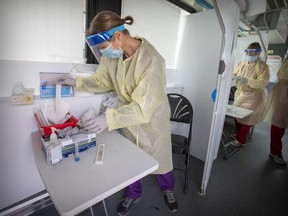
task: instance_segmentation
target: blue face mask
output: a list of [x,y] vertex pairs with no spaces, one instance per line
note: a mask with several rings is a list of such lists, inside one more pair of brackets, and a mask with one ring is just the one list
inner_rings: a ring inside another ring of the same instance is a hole
[[255,62],[257,60],[258,56],[247,56],[247,61],[250,62]]
[[112,45],[110,45],[104,49],[103,49],[99,51],[103,54],[101,55],[112,58],[119,58],[123,55],[123,51],[120,47],[118,50],[113,49]]

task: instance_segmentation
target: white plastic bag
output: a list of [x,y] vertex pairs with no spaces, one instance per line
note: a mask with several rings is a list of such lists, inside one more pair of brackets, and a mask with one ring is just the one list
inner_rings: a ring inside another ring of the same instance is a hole
[[61,85],[56,85],[56,97],[55,101],[50,101],[48,102],[43,104],[42,107],[45,114],[48,119],[55,124],[59,124],[63,123],[67,121],[67,118],[65,118],[70,109],[70,108],[69,104],[63,101],[61,101]]

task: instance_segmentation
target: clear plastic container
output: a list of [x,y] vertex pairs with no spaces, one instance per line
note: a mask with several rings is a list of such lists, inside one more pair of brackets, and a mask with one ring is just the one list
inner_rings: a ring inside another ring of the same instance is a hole
[[57,141],[57,136],[55,132],[56,130],[56,129],[52,127],[52,133],[50,136],[50,141],[48,145],[47,147],[46,145],[46,152],[47,162],[49,166],[52,166],[62,161],[63,157],[62,152],[62,145],[60,141],[58,139]]
[[63,157],[62,152],[62,146],[60,141],[55,141],[57,142],[51,143],[46,147],[47,162],[49,166],[53,166],[53,165],[57,164],[62,161]]

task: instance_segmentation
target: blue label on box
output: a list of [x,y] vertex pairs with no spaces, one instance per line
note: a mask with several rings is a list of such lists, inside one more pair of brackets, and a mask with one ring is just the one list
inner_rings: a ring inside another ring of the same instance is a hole
[[[63,157],[68,157],[75,154],[75,145],[70,145],[63,148],[62,146],[62,151]],[[96,141],[95,139],[91,139],[91,141],[86,143],[79,146],[79,152],[82,152],[88,150],[89,148],[96,147]]]
[[[48,86],[44,85],[46,86],[41,86],[40,89],[40,97],[48,98],[52,98],[54,97],[55,99],[56,95],[56,86]],[[61,97],[66,97],[73,96],[73,87],[71,86],[61,86]]]

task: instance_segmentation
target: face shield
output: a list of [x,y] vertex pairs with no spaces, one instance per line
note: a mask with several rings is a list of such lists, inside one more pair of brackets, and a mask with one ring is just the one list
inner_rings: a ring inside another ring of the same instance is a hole
[[108,41],[111,40],[113,35],[115,31],[121,31],[125,30],[125,29],[124,25],[120,25],[110,30],[101,32],[96,34],[91,35],[86,37],[86,42],[94,55],[99,63],[102,55],[100,51],[111,45]]
[[260,48],[256,49],[245,49],[245,52],[242,59],[244,61],[250,62],[254,62],[259,58],[263,59],[262,58],[262,56],[260,56],[262,51],[262,49]]

